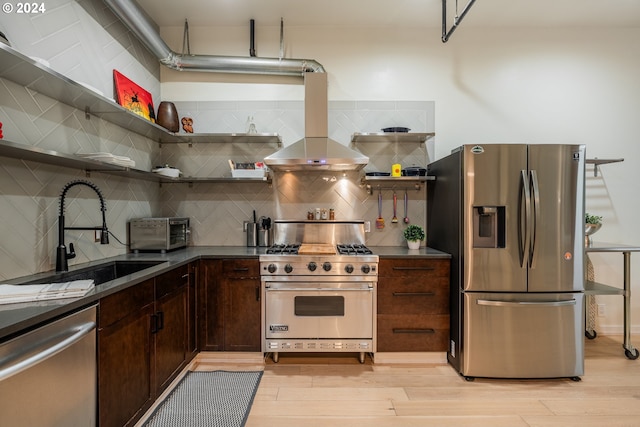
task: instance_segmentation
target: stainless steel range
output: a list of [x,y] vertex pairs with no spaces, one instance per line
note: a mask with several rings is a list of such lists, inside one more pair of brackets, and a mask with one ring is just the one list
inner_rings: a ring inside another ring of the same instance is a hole
[[280,352],[358,352],[361,363],[367,353],[375,352],[376,338],[376,294],[378,267],[378,258],[364,245],[365,235],[364,221],[274,221],[274,244],[260,258],[262,289],[262,351],[273,353],[273,361],[278,362]]

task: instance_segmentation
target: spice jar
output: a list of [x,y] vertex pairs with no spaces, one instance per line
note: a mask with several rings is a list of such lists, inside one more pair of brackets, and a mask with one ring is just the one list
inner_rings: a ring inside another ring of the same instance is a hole
[[314,215],[313,211],[308,211],[307,216],[307,220],[312,220],[314,219]]
[[335,212],[333,208],[332,207],[329,211],[329,220],[335,220]]
[[328,218],[328,213],[326,208],[322,208],[321,211],[321,219],[323,220],[327,220]]

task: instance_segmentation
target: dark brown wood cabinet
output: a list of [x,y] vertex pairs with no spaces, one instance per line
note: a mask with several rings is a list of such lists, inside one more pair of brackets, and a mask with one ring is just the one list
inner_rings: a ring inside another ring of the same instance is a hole
[[151,357],[152,335],[151,320],[155,311],[154,300],[154,280],[152,279],[102,299],[99,306],[98,357],[98,372],[99,426],[104,427],[118,427],[132,425],[154,401],[155,397],[152,381],[152,361]]
[[221,274],[222,260],[205,259],[200,261],[198,300],[198,334],[201,351],[222,351],[224,346],[224,328],[223,315],[224,297],[221,287],[221,282],[220,278]]
[[446,351],[449,339],[449,301],[450,263],[448,259],[436,258],[381,258],[379,264],[377,298],[377,352],[413,352]]
[[190,305],[189,295],[190,265],[185,265],[104,298],[100,299],[98,322],[98,379],[99,423],[101,427],[132,426],[138,420],[183,368],[196,352],[190,350],[188,336]]
[[200,325],[202,349],[206,351],[261,351],[260,338],[261,312],[259,262],[257,259],[223,259],[221,260],[201,260],[201,284],[200,307],[201,313],[199,317],[203,321]]
[[155,287],[156,311],[154,315],[155,361],[155,386],[157,394],[161,393],[177,375],[184,365],[186,360],[187,340],[187,303],[188,281],[188,266],[184,265],[155,278]]
[[197,308],[198,296],[197,292],[198,286],[200,262],[196,261],[189,264],[188,271],[187,306],[187,359],[190,360],[194,358],[199,351],[197,330],[198,326],[198,313]]

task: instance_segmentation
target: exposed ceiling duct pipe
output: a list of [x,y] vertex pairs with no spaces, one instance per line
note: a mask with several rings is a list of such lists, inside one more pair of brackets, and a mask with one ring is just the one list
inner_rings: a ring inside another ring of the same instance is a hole
[[173,52],[161,38],[152,20],[139,6],[134,0],[104,0],[105,4],[110,7],[113,12],[159,60],[161,64],[179,71],[192,71],[230,73],[295,76],[302,76],[308,72],[325,72],[324,67],[315,60],[305,59],[266,58],[205,55],[183,55]]

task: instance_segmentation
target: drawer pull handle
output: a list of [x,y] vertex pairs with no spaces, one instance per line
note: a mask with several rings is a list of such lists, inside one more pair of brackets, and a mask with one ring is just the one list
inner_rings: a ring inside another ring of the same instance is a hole
[[435,292],[393,292],[393,296],[435,296]]
[[413,270],[420,271],[420,270],[427,271],[433,270],[436,268],[432,267],[393,267],[393,270],[406,271],[415,271]]
[[421,329],[409,329],[397,328],[393,328],[393,332],[394,334],[398,333],[411,334],[431,334],[435,333],[435,330],[431,328]]
[[245,272],[249,271],[249,270],[248,266],[247,268],[241,268],[237,267],[239,268],[234,268],[234,272]]

